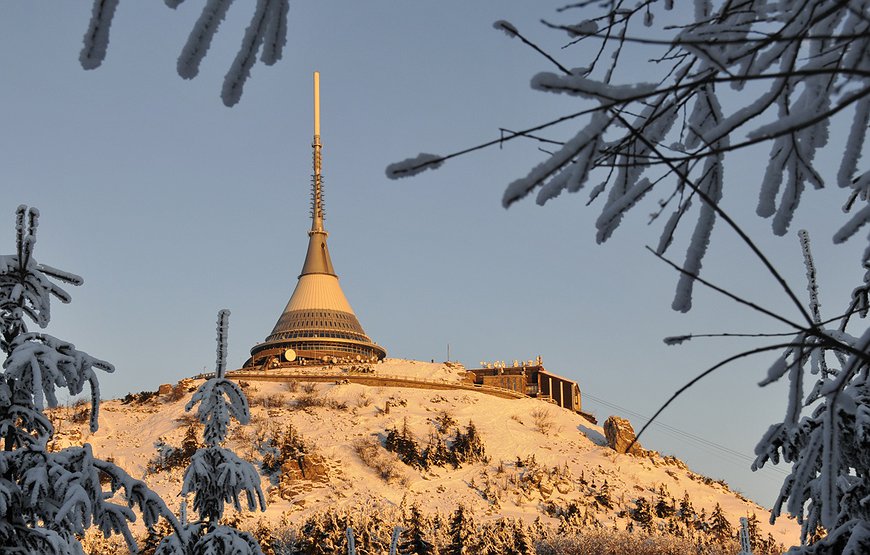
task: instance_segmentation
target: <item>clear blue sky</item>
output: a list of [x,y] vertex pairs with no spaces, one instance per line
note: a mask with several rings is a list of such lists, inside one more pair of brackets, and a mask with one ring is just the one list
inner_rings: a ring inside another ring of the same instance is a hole
[[[45,3],[21,0],[5,2],[0,34],[2,128],[0,132],[0,231],[4,253],[13,250],[13,212],[20,202],[39,207],[42,213],[36,259],[85,277],[70,306],[55,304],[50,332],[116,365],[117,373],[101,377],[106,397],[144,390],[214,367],[216,312],[230,308],[230,366],[242,365],[251,346],[267,336],[293,289],[307,243],[311,126],[311,72],[321,71],[327,228],[334,262],[347,295],[368,334],[396,357],[444,360],[449,342],[452,357],[472,366],[481,361],[543,358],[547,369],[576,379],[600,422],[614,412],[638,419],[592,398],[648,416],[682,383],[719,359],[753,343],[719,339],[666,348],[661,337],[688,332],[783,330],[702,290],[689,316],[669,310],[676,275],[642,248],[656,241],[659,228],[645,225],[658,197],[648,198],[604,247],[594,244],[595,207],[585,208],[588,191],[563,197],[543,208],[526,201],[506,211],[499,205],[504,186],[543,159],[535,144],[517,142],[452,161],[440,170],[393,183],[384,177],[385,165],[420,152],[445,153],[498,136],[498,127],[520,129],[577,109],[580,101],[531,91],[527,83],[535,72],[550,69],[538,55],[490,27],[494,20],[507,19],[540,40],[570,66],[586,65],[590,52],[558,49],[562,39],[537,24],[559,2],[292,3],[285,59],[272,68],[256,65],[239,106],[227,110],[219,100],[220,85],[250,16],[249,2],[235,3],[195,81],[183,81],[175,74],[175,60],[202,3],[186,1],[175,13],[158,0],[120,3],[104,67],[86,73],[77,60],[90,12],[89,2]],[[772,357],[760,357],[718,372],[677,402],[661,422],[750,456],[757,439],[785,410],[783,387],[756,388]],[[792,228],[808,227],[814,236],[826,315],[840,309],[862,274],[858,264],[861,241],[835,249],[830,241],[843,195],[832,190],[808,194]],[[725,202],[802,293],[803,271],[797,237],[774,238],[752,211],[765,150],[731,158]],[[685,458],[696,470],[720,478],[769,507],[782,479],[780,473],[755,473],[714,449],[658,429],[642,440],[646,447]],[[719,225],[704,270],[708,277],[776,308],[790,310],[783,296],[728,230]],[[643,74],[642,59],[630,60],[625,80]],[[575,127],[553,131],[562,138]],[[682,240],[672,253],[681,259]]]

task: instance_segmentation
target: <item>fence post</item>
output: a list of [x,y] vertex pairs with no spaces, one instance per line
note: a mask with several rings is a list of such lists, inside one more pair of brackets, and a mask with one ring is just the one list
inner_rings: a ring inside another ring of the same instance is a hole
[[347,555],[356,555],[354,535],[352,526],[348,526],[346,530],[347,544]]
[[396,526],[393,531],[390,547],[389,555],[397,555],[397,546],[400,535],[402,530],[402,526]]

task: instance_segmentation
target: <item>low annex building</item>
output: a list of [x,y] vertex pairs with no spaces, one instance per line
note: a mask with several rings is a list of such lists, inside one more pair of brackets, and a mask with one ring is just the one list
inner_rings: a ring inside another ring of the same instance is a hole
[[513,390],[524,394],[530,397],[548,401],[578,413],[588,418],[593,417],[582,411],[581,392],[576,382],[548,371],[543,366],[540,356],[537,360],[521,363],[515,362],[513,366],[508,366],[501,364],[490,365],[480,368],[468,370],[469,380],[476,384]]

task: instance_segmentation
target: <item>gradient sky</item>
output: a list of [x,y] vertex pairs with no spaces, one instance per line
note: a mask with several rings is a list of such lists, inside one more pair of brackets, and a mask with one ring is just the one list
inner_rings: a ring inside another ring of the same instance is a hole
[[[556,16],[553,2],[342,2],[292,3],[285,59],[272,68],[256,65],[239,106],[227,110],[218,98],[222,80],[253,9],[248,1],[235,3],[195,81],[182,81],[175,72],[175,61],[202,3],[187,1],[175,13],[158,0],[120,3],[106,61],[98,71],[82,71],[77,58],[90,13],[89,2],[8,1],[1,19],[0,236],[4,252],[13,252],[14,207],[23,202],[41,209],[37,260],[84,276],[70,306],[55,304],[49,332],[118,367],[100,380],[106,397],[121,396],[214,368],[216,311],[230,308],[230,367],[242,365],[251,346],[268,335],[295,285],[307,244],[311,127],[311,73],[320,70],[326,218],[332,257],[344,290],[368,334],[393,356],[423,360],[451,358],[475,367],[479,361],[542,358],[547,369],[578,381],[586,407],[602,421],[611,413],[630,417],[636,427],[685,381],[722,358],[757,342],[716,339],[667,348],[661,338],[688,332],[785,330],[703,290],[689,315],[669,310],[677,275],[642,248],[657,241],[660,227],[645,224],[658,196],[647,198],[604,247],[594,244],[595,206],[585,207],[588,191],[563,196],[542,209],[529,200],[504,211],[499,203],[505,185],[544,159],[536,144],[518,141],[450,161],[442,169],[398,182],[385,179],[385,165],[421,152],[446,153],[497,137],[499,128],[521,129],[579,109],[580,100],[531,91],[527,83],[536,72],[551,69],[540,56],[490,26],[497,18],[511,21],[571,66],[587,65],[590,52],[583,49],[558,50],[564,39],[537,23],[542,16],[572,22],[582,15]],[[774,357],[761,356],[719,371],[679,399],[660,419],[679,432],[657,427],[641,440],[645,447],[684,458],[696,470],[726,481],[768,507],[784,477],[780,471],[750,472],[746,461],[762,433],[785,413],[784,389],[780,383],[762,390],[756,386]],[[730,158],[724,206],[732,211],[802,294],[806,286],[796,230],[807,227],[813,235],[826,316],[842,308],[863,274],[858,262],[862,240],[834,248],[829,239],[842,218],[840,190],[809,191],[788,237],[775,238],[752,211],[767,153],[763,149]],[[784,295],[728,229],[718,224],[703,272],[720,284],[793,315]],[[648,70],[640,57],[627,60],[622,81],[638,78]],[[841,126],[820,165],[832,177]],[[684,232],[671,254],[680,260],[687,237]],[[555,138],[566,138],[578,122],[553,131]],[[696,438],[726,446],[743,456],[729,455]]]

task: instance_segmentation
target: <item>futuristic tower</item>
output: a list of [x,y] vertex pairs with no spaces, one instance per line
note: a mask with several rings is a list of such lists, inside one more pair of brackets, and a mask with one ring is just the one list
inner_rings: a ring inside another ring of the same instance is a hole
[[373,342],[365,333],[341,288],[327,248],[327,233],[324,226],[321,168],[319,73],[314,72],[314,110],[313,169],[311,201],[312,222],[306,256],[295,290],[269,336],[251,349],[251,356],[246,365],[271,367],[278,364],[330,361],[334,359],[368,361],[383,359],[386,355],[385,349]]

